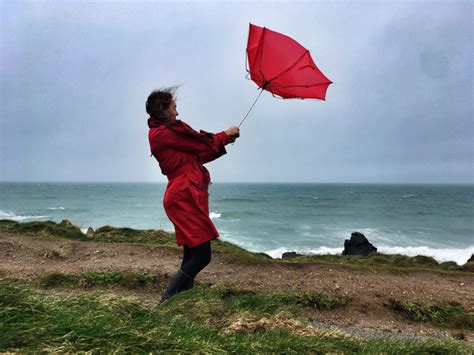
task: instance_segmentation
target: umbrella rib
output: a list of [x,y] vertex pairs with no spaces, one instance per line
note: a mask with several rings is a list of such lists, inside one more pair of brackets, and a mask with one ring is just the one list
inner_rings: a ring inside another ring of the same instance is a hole
[[260,56],[259,67],[259,71],[261,75],[261,76],[264,80],[264,82],[267,82],[263,73],[261,69],[261,66],[263,54],[263,45],[265,33],[266,28],[264,27],[262,31],[262,33],[259,44],[258,43],[258,47],[260,50]]
[[[294,68],[298,63],[306,54],[307,53],[309,53],[309,50],[306,50],[295,62],[295,63],[288,68],[282,72],[278,74],[274,77],[272,79],[268,80],[270,82],[280,77],[287,72]],[[263,53],[263,50],[262,51]]]

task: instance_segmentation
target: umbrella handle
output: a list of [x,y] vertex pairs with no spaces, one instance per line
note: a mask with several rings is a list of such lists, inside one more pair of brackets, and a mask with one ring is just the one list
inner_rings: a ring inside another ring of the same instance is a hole
[[261,87],[260,89],[260,92],[255,100],[241,121],[238,126],[240,129],[240,127],[245,120],[256,103],[263,92],[264,91]]

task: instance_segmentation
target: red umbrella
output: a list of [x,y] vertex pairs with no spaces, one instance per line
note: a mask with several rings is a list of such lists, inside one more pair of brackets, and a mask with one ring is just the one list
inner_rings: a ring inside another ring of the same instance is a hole
[[271,92],[273,96],[277,96],[286,99],[294,98],[305,99],[318,99],[325,100],[327,88],[332,83],[316,66],[308,50],[290,37],[271,30],[250,24],[247,48],[248,71],[251,78],[262,90],[249,111],[250,111],[260,95],[265,90]]

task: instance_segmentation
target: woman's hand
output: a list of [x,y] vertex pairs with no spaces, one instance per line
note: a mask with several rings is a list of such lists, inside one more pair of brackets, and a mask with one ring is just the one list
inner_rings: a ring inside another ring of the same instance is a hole
[[234,126],[229,128],[225,131],[230,138],[230,142],[233,143],[240,135],[240,130],[238,127]]

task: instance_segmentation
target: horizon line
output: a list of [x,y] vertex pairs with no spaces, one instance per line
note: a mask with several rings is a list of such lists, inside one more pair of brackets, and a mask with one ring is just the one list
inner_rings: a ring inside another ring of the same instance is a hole
[[[369,184],[378,185],[418,185],[474,185],[474,181],[470,182],[428,182],[424,181],[406,182],[362,182],[338,181],[218,181],[211,184],[362,184],[371,185]],[[64,183],[75,184],[89,184],[87,183],[99,184],[167,184],[167,181],[63,181],[59,180],[41,181],[18,180],[16,181],[0,181],[0,183],[14,183],[49,184],[47,183],[56,184]]]

